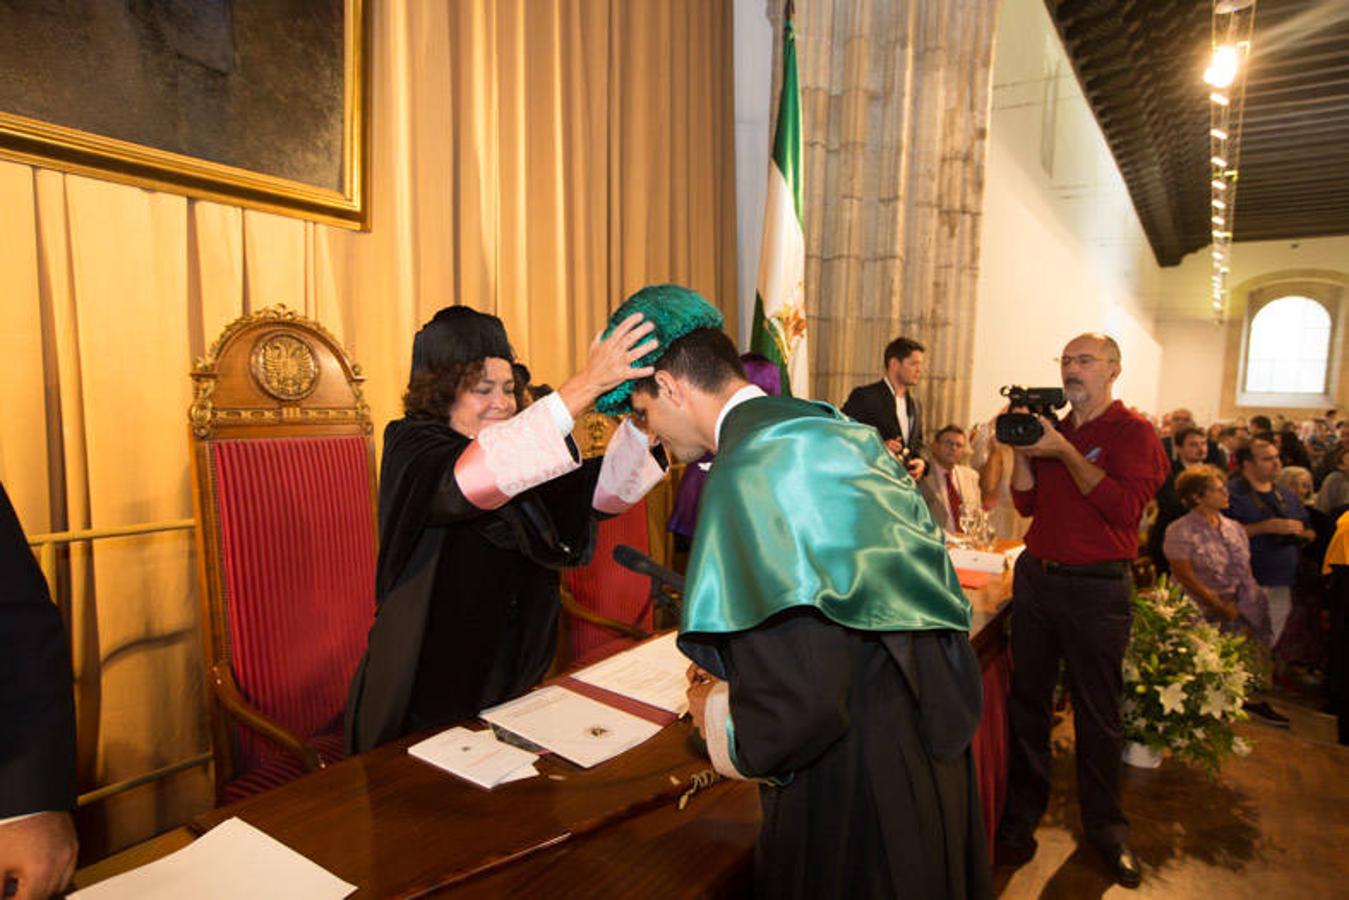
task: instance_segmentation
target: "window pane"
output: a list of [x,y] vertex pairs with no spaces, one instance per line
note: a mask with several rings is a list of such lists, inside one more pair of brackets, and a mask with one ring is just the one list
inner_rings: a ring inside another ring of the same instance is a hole
[[1307,297],[1289,296],[1268,303],[1253,317],[1247,351],[1246,376],[1246,390],[1253,392],[1301,393],[1320,393],[1324,391],[1330,338],[1330,315],[1321,304]]

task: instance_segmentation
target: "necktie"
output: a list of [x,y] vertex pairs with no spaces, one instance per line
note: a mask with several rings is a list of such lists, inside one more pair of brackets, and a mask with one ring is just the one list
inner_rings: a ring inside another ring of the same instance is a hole
[[960,523],[961,499],[954,482],[951,470],[946,470],[945,475],[946,487],[948,502],[951,514],[951,530],[955,533],[963,533]]

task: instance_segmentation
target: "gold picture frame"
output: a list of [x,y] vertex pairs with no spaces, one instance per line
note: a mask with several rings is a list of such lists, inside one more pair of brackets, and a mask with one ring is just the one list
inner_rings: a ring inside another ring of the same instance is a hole
[[[0,157],[33,165],[361,230],[369,227],[369,8],[367,0],[338,0],[274,3],[269,0],[226,0],[200,5],[146,4],[178,22],[159,23],[141,12],[128,28],[110,29],[98,19],[111,7],[65,2],[33,3],[1,13],[23,20],[0,23],[0,30],[23,27],[25,58],[11,62],[16,71],[0,73],[10,85],[8,96],[0,96]],[[266,78],[245,83],[234,92],[247,97],[247,103],[228,97],[220,103],[224,111],[192,106],[194,85],[214,87],[250,77],[246,67],[256,57]],[[145,133],[168,131],[173,139],[205,145],[217,137],[217,160],[127,137],[139,124]],[[141,101],[155,64],[174,65],[187,73],[148,101]],[[326,27],[324,79],[316,76],[315,49],[304,42],[315,21]],[[116,75],[119,54],[128,60],[122,68],[142,81],[103,85],[100,64]],[[301,129],[289,129],[298,109],[324,129],[320,142]],[[135,108],[119,123],[117,105],[105,99],[120,90]],[[101,44],[91,60],[80,60],[76,49],[92,41]],[[324,96],[303,96],[306,78],[325,87]],[[239,108],[260,120],[259,139],[249,142],[249,118]],[[336,77],[338,15],[341,23],[341,78]],[[73,127],[83,117],[111,127]],[[194,122],[212,131],[204,137],[191,133]],[[244,163],[230,157],[229,148],[243,148]],[[41,116],[23,115],[25,102],[40,110]],[[250,54],[249,40],[269,51]],[[109,53],[107,43],[115,38],[124,42]],[[136,55],[157,52],[149,64]],[[190,58],[199,48],[206,61]],[[271,159],[285,164],[266,169]]]

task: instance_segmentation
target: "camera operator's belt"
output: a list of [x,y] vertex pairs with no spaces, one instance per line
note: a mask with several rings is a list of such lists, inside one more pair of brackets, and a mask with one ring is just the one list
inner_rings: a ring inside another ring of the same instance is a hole
[[1067,564],[1041,559],[1037,560],[1045,573],[1069,577],[1079,577],[1115,580],[1123,577],[1130,572],[1131,565],[1129,561],[1122,560],[1106,561],[1087,564]]

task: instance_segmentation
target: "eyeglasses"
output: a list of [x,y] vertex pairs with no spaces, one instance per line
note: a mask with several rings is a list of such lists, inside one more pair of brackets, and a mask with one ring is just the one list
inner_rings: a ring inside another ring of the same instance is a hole
[[1111,362],[1116,361],[1114,358],[1104,358],[1095,356],[1091,354],[1081,354],[1077,355],[1067,355],[1059,357],[1055,357],[1052,361],[1063,367],[1075,362],[1080,367],[1088,367],[1099,361]]

